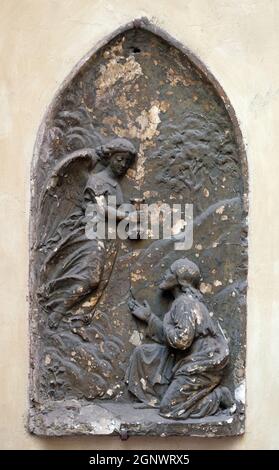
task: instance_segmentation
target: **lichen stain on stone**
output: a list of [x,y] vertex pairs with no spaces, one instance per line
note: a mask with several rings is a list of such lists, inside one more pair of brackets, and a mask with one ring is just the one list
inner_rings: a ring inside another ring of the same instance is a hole
[[143,277],[140,271],[138,270],[135,272],[131,273],[131,278],[132,282],[136,282],[142,279]]
[[142,111],[140,116],[135,120],[140,124],[141,133],[140,137],[143,141],[148,139],[151,140],[154,136],[159,134],[157,128],[161,120],[159,116],[160,112],[160,103],[154,103],[148,111],[144,110]]
[[[158,126],[161,121],[160,116],[160,112],[166,112],[167,108],[167,105],[165,101],[161,102],[157,100],[151,102],[151,106],[148,110],[144,109],[134,120],[129,115],[127,121],[127,126],[123,127],[115,126],[113,129],[117,136],[135,139],[135,138],[139,139],[140,143],[137,162],[137,170],[135,176],[135,180],[139,185],[143,180],[145,175],[144,166],[146,157],[145,154],[145,149],[152,145],[152,140],[154,137],[159,135]],[[119,102],[125,104],[127,101],[123,99]],[[131,173],[129,177],[132,177]]]
[[106,59],[114,58],[117,56],[122,56],[123,52],[123,44],[125,41],[125,37],[123,37],[108,49],[104,51],[103,57]]
[[100,74],[95,83],[96,85],[96,105],[100,101],[113,86],[120,80],[124,83],[126,83],[133,80],[143,74],[140,64],[135,60],[134,56],[130,56],[125,59],[121,57],[121,63],[119,59],[114,58],[110,59],[106,65],[100,65]]
[[[161,120],[159,116],[161,110],[159,101],[151,102],[151,106],[149,110],[142,110],[140,114],[132,120],[129,116],[127,126],[123,127],[114,127],[114,131],[117,135],[121,137],[132,138],[138,138],[142,142],[148,140],[152,140],[154,136],[159,135],[157,128]],[[122,103],[126,101],[123,99]]]
[[117,116],[113,115],[108,115],[110,116],[105,116],[103,120],[103,124],[111,126],[112,128],[118,125],[121,125],[122,123],[122,122]]
[[192,85],[194,83],[191,79],[187,78],[181,74],[179,74],[176,72],[171,68],[167,71],[167,80],[170,84],[171,87],[174,87],[178,85],[179,84],[181,84],[187,87],[188,86]]
[[[133,100],[127,97],[125,93],[123,93],[123,94],[116,98],[115,102],[118,107],[124,110],[127,110],[136,106],[136,100]],[[121,123],[121,121],[118,122]]]
[[159,195],[158,191],[152,191],[148,190],[144,192],[143,195],[146,199],[150,198],[151,197],[158,197],[158,193]]

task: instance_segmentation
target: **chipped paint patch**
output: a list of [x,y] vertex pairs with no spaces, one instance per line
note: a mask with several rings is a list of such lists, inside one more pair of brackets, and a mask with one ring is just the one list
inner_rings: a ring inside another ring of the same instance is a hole
[[235,389],[235,399],[243,404],[245,404],[246,390],[245,385],[245,381],[242,381],[239,386]]
[[129,342],[135,346],[139,346],[142,342],[143,335],[136,330],[134,330],[130,338],[129,337]]
[[85,301],[82,305],[82,307],[94,307],[96,304],[99,297],[98,295],[93,295],[89,300]]
[[225,208],[223,204],[222,206],[218,207],[220,208],[217,208],[215,212],[218,214],[222,214],[223,213]]
[[50,355],[47,354],[45,357],[45,361],[44,361],[46,366],[50,364],[51,363],[51,359]]
[[211,284],[202,282],[200,285],[200,291],[204,294],[208,294],[212,292],[212,286]]
[[142,385],[143,390],[146,390],[147,384],[146,385],[146,380],[143,378],[141,378],[140,381]]

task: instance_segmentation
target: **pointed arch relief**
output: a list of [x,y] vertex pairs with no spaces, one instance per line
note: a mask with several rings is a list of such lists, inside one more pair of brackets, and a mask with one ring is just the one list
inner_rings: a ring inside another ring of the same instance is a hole
[[[240,130],[231,105],[223,90],[203,64],[185,48],[144,18],[122,27],[85,57],[58,91],[39,130],[32,167],[32,196],[30,237],[31,400],[29,418],[30,431],[39,435],[94,434],[117,434],[124,438],[132,434],[225,436],[244,433],[247,254],[247,202],[248,180],[246,159]],[[143,238],[139,223],[143,205],[191,208],[193,217],[164,237],[148,230]],[[192,226],[193,241],[178,251],[177,245]],[[106,235],[92,235],[101,214]],[[109,218],[115,221],[115,236],[108,237]],[[117,230],[124,223],[126,238]],[[135,226],[126,228],[127,218]]]

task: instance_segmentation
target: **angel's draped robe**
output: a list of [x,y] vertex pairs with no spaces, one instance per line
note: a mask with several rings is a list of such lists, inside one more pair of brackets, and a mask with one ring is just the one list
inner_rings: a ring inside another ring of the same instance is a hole
[[103,173],[90,174],[85,188],[83,202],[80,208],[71,214],[60,223],[54,236],[46,244],[48,251],[41,270],[41,287],[39,293],[40,302],[47,313],[57,312],[63,316],[70,315],[75,307],[90,294],[94,292],[94,301],[92,305],[96,304],[107,283],[114,257],[116,256],[116,240],[109,240],[89,239],[86,230],[86,224],[91,223],[85,215],[88,204],[94,204],[101,205],[107,201],[107,196],[116,196],[116,206],[123,204],[123,196],[119,183]]
[[129,391],[140,401],[149,405],[159,407],[162,416],[184,419],[191,417],[202,417],[216,413],[219,407],[221,394],[219,384],[221,380],[223,371],[228,362],[229,354],[228,344],[219,324],[211,318],[207,309],[193,290],[188,293],[184,293],[175,299],[169,312],[165,314],[163,321],[152,313],[148,321],[147,335],[155,342],[136,347],[131,357],[126,376]]

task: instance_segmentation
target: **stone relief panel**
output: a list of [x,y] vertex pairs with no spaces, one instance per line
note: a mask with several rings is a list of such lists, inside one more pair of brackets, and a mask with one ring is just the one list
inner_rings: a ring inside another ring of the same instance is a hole
[[[133,434],[171,435],[175,434],[215,436],[242,434],[244,430],[247,257],[247,168],[240,132],[231,106],[219,85],[199,61],[188,51],[143,19],[122,28],[85,58],[59,90],[40,128],[33,161],[30,236],[31,252],[30,261],[31,384],[30,431],[40,435],[92,434],[118,434],[123,438]],[[175,246],[183,237],[183,229],[174,227],[170,236],[152,238],[152,233],[142,238],[138,223],[143,202],[159,209],[164,205],[193,205],[193,243],[183,251]],[[108,226],[108,217],[115,217],[117,230],[125,220],[136,220],[135,229],[124,239],[118,236],[92,237],[87,233],[91,204],[102,213]]]

